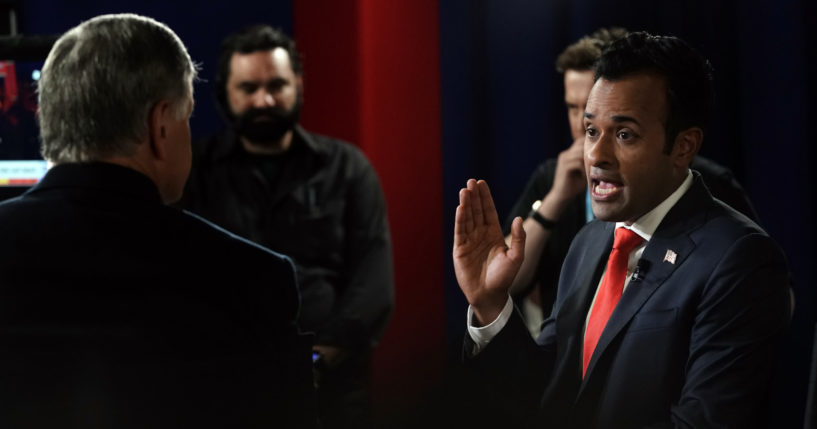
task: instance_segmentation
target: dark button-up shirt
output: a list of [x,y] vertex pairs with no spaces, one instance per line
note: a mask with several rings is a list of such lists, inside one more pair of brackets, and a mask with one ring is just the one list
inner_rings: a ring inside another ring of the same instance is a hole
[[393,305],[393,274],[391,249],[384,198],[376,172],[359,149],[345,142],[309,133],[297,126],[290,149],[277,159],[249,154],[243,148],[235,134],[229,131],[214,136],[194,146],[194,165],[182,203],[184,207],[250,240],[291,257],[296,265],[302,299],[301,328],[317,333],[316,343],[352,348],[362,348],[374,345],[384,330]]

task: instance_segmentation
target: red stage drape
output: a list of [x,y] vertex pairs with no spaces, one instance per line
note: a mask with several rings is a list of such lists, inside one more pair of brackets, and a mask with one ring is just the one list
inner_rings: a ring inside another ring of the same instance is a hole
[[416,404],[439,379],[445,354],[444,321],[443,264],[451,262],[443,243],[442,172],[438,6],[436,1],[387,2],[374,0],[294,0],[294,37],[304,58],[304,106],[302,122],[307,129],[357,143],[372,162],[381,180],[387,200],[395,263],[396,305],[390,324],[375,355],[373,385],[376,412],[401,414]]

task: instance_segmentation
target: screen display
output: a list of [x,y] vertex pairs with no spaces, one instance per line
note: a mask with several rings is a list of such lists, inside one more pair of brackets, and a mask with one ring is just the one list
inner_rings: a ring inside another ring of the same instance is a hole
[[0,187],[28,187],[37,183],[47,171],[47,165],[40,155],[40,142],[37,118],[37,103],[36,86],[42,66],[42,62],[0,61]]

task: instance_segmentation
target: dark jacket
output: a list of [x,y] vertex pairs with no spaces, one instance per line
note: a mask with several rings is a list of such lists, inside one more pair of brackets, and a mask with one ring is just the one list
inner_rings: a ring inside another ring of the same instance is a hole
[[0,203],[0,344],[0,427],[120,428],[135,427],[227,427],[310,426],[313,421],[310,340],[298,334],[295,324],[299,306],[299,296],[290,260],[233,235],[197,217],[162,204],[156,187],[147,177],[131,169],[111,164],[62,164],[52,168],[40,183],[20,197]]
[[292,258],[295,264],[302,297],[302,311],[299,322],[302,329],[316,332],[316,343],[337,346],[349,349],[367,350],[375,344],[384,331],[392,309],[394,291],[391,246],[384,197],[375,171],[360,150],[350,144],[308,132],[296,126],[291,147],[282,155],[275,157],[250,155],[244,150],[235,134],[228,130],[194,145],[194,165],[182,202],[183,207],[239,235]]
[[[583,380],[581,373],[581,356],[586,316],[612,246],[614,223],[591,221],[576,237],[564,263],[555,305],[535,344],[517,314],[470,364],[485,378],[494,412],[503,413],[508,427],[515,427],[513,419],[524,420],[532,427],[585,428],[703,427],[765,427],[771,374],[778,344],[790,317],[787,264],[780,249],[758,225],[712,197],[697,174],[692,186],[662,220],[639,260],[642,274],[627,287],[600,338]],[[670,249],[676,256],[670,261],[665,257]]]

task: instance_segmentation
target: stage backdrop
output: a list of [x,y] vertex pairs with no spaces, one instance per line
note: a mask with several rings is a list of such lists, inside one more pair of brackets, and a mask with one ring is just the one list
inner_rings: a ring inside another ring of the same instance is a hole
[[612,25],[683,37],[710,59],[715,69],[718,105],[712,129],[708,132],[701,153],[731,168],[749,193],[765,228],[784,247],[790,262],[797,305],[788,338],[781,348],[781,362],[774,391],[776,427],[801,427],[814,322],[815,193],[810,170],[816,144],[809,122],[815,115],[817,60],[817,5],[807,0],[692,0],[683,2],[575,0],[528,1],[524,0],[320,0],[230,1],[209,3],[149,1],[85,1],[30,0],[13,2],[21,7],[20,28],[25,33],[61,33],[82,20],[106,12],[134,12],[152,16],[170,25],[186,43],[193,59],[201,63],[202,81],[195,84],[197,105],[192,122],[194,137],[201,137],[222,127],[211,100],[211,83],[219,42],[226,34],[246,24],[266,22],[294,35],[305,55],[305,127],[356,142],[373,161],[386,193],[394,245],[397,292],[395,314],[376,355],[374,389],[381,422],[418,413],[415,407],[445,379],[439,368],[454,368],[464,328],[465,302],[453,279],[450,256],[453,217],[459,189],[470,176],[489,180],[503,218],[536,165],[566,147],[569,139],[562,99],[561,77],[552,68],[556,56],[566,45],[599,27]]

